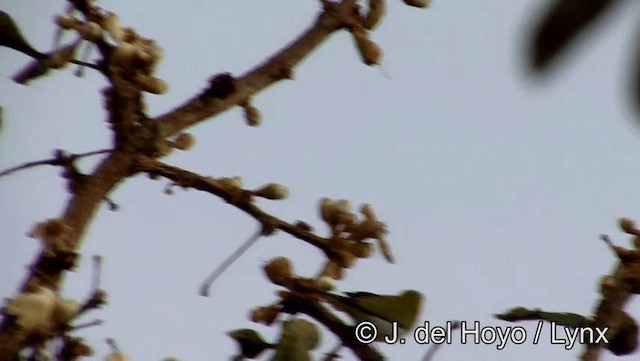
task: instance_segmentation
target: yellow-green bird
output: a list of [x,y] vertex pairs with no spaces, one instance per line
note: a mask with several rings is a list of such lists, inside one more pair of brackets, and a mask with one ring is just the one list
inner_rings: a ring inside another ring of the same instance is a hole
[[[405,290],[396,295],[382,295],[366,292],[346,293],[346,297],[332,294],[328,301],[336,308],[346,313],[358,324],[365,322],[370,322],[375,326],[377,334],[374,341],[383,341],[387,335],[389,340],[393,341],[406,334],[413,328],[422,309],[424,302],[424,296],[419,292],[415,290]],[[373,330],[369,330],[365,332],[370,332]]]

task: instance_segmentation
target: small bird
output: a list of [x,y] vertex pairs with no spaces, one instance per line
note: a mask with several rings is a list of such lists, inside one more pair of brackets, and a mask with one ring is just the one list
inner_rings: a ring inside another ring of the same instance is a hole
[[347,313],[353,320],[359,324],[363,322],[370,322],[376,327],[377,335],[375,340],[379,342],[384,340],[386,336],[392,342],[404,335],[413,328],[422,309],[424,301],[424,296],[419,292],[415,290],[406,290],[396,295],[382,295],[366,292],[346,293],[346,296],[330,294],[329,301],[332,305],[343,312]]

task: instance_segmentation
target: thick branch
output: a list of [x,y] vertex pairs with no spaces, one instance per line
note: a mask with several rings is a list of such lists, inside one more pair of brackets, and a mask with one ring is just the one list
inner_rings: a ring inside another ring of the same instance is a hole
[[176,133],[188,127],[229,109],[233,106],[244,102],[251,97],[275,82],[287,78],[282,75],[288,73],[314,50],[335,31],[343,27],[346,19],[351,16],[356,2],[355,0],[345,0],[338,4],[333,4],[325,7],[325,11],[320,14],[314,24],[290,44],[258,66],[236,80],[234,92],[224,99],[216,99],[212,101],[210,96],[204,92],[168,113],[155,119],[162,123],[162,128],[168,136]]
[[221,198],[232,205],[250,215],[260,222],[275,229],[279,229],[320,249],[330,258],[337,257],[335,253],[327,244],[327,240],[288,222],[282,220],[265,212],[251,202],[249,196],[248,191],[237,189],[244,194],[241,195],[213,182],[211,178],[202,176],[198,174],[165,164],[149,157],[139,156],[136,161],[135,168],[137,171],[144,172],[164,177],[173,181],[180,186],[187,187],[213,194]]
[[[86,184],[73,194],[63,215],[64,222],[74,230],[71,247],[76,250],[80,247],[83,236],[87,229],[90,222],[97,212],[105,196],[114,189],[119,182],[130,174],[133,156],[125,151],[116,151],[108,156],[98,167],[94,173],[86,179]],[[41,284],[56,288],[60,286],[64,269],[51,269],[49,258],[44,250],[38,255],[29,275],[28,274],[21,287],[21,291],[26,291],[28,284]],[[4,317],[0,326],[0,361],[6,361],[13,360],[15,355],[23,346],[24,336],[10,318]]]

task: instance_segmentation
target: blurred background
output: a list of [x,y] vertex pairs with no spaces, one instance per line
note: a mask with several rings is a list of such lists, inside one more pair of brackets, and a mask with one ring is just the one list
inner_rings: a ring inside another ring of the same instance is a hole
[[[385,52],[382,69],[363,66],[349,34],[337,33],[295,71],[295,81],[279,83],[253,99],[264,118],[259,128],[247,127],[239,107],[190,130],[198,141],[190,152],[175,151],[165,162],[211,176],[242,176],[247,188],[277,181],[290,187],[291,199],[278,202],[260,201],[262,207],[290,222],[300,218],[325,233],[316,209],[320,197],[347,198],[355,206],[369,202],[387,225],[397,264],[391,266],[378,254],[357,264],[338,290],[392,293],[410,287],[424,292],[428,300],[421,318],[439,326],[454,318],[493,327],[526,326],[528,341],[499,350],[493,345],[452,343],[441,348],[435,360],[504,360],[575,359],[582,349],[551,345],[548,325],[537,345],[531,344],[536,323],[508,324],[491,316],[515,306],[590,314],[596,302],[599,277],[614,268],[615,258],[597,237],[606,232],[620,245],[628,245],[628,238],[616,228],[618,216],[640,219],[638,191],[640,140],[631,92],[637,61],[638,2],[624,0],[604,12],[562,55],[534,36],[543,26],[550,4],[538,1],[436,0],[428,10],[415,9],[391,0],[386,20],[372,35]],[[68,275],[64,295],[84,299],[91,284],[91,255],[104,256],[103,286],[109,293],[109,306],[84,317],[103,319],[105,325],[81,331],[101,356],[109,352],[103,338],[113,337],[132,360],[151,360],[174,356],[182,360],[227,359],[237,351],[225,331],[251,326],[273,340],[277,330],[249,322],[248,310],[274,301],[276,289],[262,274],[262,262],[279,255],[291,258],[298,275],[314,275],[322,264],[322,253],[282,233],[260,241],[214,285],[210,299],[196,294],[208,273],[256,230],[257,222],[210,195],[178,190],[172,197],[162,193],[166,183],[139,176],[126,182],[111,195],[122,209],[111,213],[105,205],[85,238],[80,267]],[[167,112],[203,88],[211,74],[226,71],[240,75],[291,40],[316,18],[318,2],[242,0],[222,3],[194,0],[181,2],[100,2],[141,34],[156,40],[166,51],[157,74],[169,83],[168,94],[146,96],[151,117]],[[107,83],[95,72],[76,79],[73,66],[23,87],[10,80],[29,60],[26,55],[3,48],[0,52],[0,105],[5,109],[0,141],[0,169],[49,157],[55,147],[78,153],[110,146],[100,91]],[[39,167],[0,179],[0,295],[11,298],[40,245],[25,235],[36,222],[59,216],[68,198],[58,168]],[[0,8],[12,15],[36,49],[50,51],[54,31],[53,16],[64,9],[63,2],[0,1]],[[410,342],[379,347],[390,359],[419,360],[429,347]],[[333,346],[334,338],[324,331],[322,352]],[[79,165],[90,172],[96,159],[85,159]],[[640,309],[634,301],[628,311],[638,316]],[[550,23],[556,40],[564,34]]]

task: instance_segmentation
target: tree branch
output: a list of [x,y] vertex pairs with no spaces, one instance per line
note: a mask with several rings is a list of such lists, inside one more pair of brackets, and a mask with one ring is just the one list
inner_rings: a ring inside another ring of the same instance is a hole
[[[62,219],[74,232],[69,240],[71,249],[76,250],[81,246],[81,241],[91,221],[97,212],[103,199],[119,183],[130,174],[133,156],[130,152],[118,150],[110,154],[97,168],[93,175],[87,177],[85,185],[79,189],[77,193],[73,194],[63,215]],[[64,270],[52,265],[51,257],[44,248],[39,254],[31,268],[31,272],[27,276],[20,288],[21,292],[26,291],[30,285],[45,285],[54,289],[58,289],[61,283]],[[17,326],[12,318],[4,317],[0,326],[0,361],[6,361],[13,360],[18,351],[24,347],[25,335]]]
[[340,257],[328,245],[328,240],[318,236],[298,226],[280,219],[265,212],[251,202],[251,192],[242,189],[232,190],[217,183],[215,179],[207,177],[176,167],[168,165],[151,158],[143,156],[137,156],[134,168],[138,171],[160,176],[174,181],[177,185],[195,189],[216,195],[237,208],[245,212],[263,224],[274,229],[279,229],[320,249],[330,258]]
[[212,100],[206,91],[166,114],[160,116],[155,120],[162,124],[162,128],[168,137],[184,129],[215,115],[223,112],[235,105],[241,104],[262,90],[280,80],[289,78],[293,68],[304,59],[335,31],[344,27],[346,21],[353,13],[356,4],[356,0],[345,0],[339,3],[327,3],[324,10],[318,17],[315,23],[290,44],[262,63],[239,78],[235,80],[235,91],[223,99],[216,99]]

